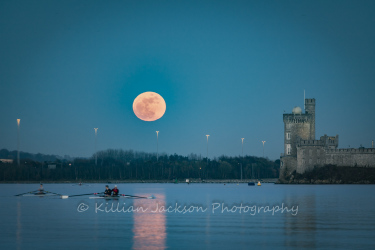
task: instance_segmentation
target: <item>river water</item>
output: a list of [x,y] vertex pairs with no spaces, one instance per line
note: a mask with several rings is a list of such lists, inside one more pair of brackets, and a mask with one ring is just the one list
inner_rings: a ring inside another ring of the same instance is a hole
[[[133,184],[117,184],[120,193],[146,197],[153,195],[155,199],[133,199],[121,198],[117,200],[89,199],[95,195],[80,196],[62,199],[58,196],[37,197],[33,196],[13,196],[18,194],[38,189],[39,185],[33,184],[1,184],[0,195],[1,199],[0,214],[1,220],[0,249],[251,249],[374,249],[375,243],[375,185],[287,185],[263,184],[259,187],[242,184]],[[105,184],[85,184],[80,186],[72,184],[44,184],[45,191],[66,195],[86,194],[104,191]]]

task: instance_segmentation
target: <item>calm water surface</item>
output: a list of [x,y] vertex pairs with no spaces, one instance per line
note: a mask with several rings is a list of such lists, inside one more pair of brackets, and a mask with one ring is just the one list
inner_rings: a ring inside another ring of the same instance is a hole
[[[62,199],[57,196],[43,197],[17,197],[13,195],[38,189],[39,185],[33,184],[1,184],[0,194],[1,200],[0,212],[1,220],[0,249],[182,249],[366,249],[374,249],[375,245],[375,185],[286,185],[264,184],[260,187],[250,187],[245,184],[119,184],[120,193],[141,196],[155,195],[156,199],[128,199],[122,198],[118,200],[91,199],[87,196],[73,197]],[[45,190],[56,193],[67,195],[84,194],[104,191],[104,184],[85,184],[81,186],[70,184],[44,184]]]

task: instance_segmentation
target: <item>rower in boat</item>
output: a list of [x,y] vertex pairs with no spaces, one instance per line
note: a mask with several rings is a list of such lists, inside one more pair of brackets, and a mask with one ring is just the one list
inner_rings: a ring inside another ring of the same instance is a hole
[[112,196],[118,196],[119,194],[119,188],[118,190],[117,186],[116,184],[113,190],[112,188]]
[[104,192],[104,196],[111,196],[112,192],[111,188],[110,190],[108,185],[107,184],[106,187],[104,188],[106,188]]
[[40,186],[37,193],[36,192],[37,195],[44,194],[45,194],[43,184],[40,184]]

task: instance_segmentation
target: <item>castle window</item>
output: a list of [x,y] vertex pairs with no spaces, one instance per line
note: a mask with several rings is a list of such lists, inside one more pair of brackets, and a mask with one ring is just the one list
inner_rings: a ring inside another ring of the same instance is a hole
[[286,133],[286,139],[288,139],[289,141],[290,137],[290,133]]
[[285,145],[287,146],[286,151],[287,151],[287,155],[290,155],[291,153],[291,145],[289,144]]

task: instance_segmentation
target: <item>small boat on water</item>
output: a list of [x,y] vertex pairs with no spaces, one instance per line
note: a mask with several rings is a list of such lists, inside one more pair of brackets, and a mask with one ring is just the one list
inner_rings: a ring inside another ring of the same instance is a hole
[[107,200],[112,199],[126,198],[126,196],[106,196],[100,195],[102,196],[93,196],[88,198],[91,199],[109,199]]
[[43,184],[40,184],[40,188],[38,190],[30,191],[28,192],[15,195],[16,196],[27,196],[36,197],[51,196],[60,195],[62,194],[52,193],[54,192],[45,191],[43,187]]
[[55,196],[60,196],[60,198],[65,199],[69,198],[70,197],[74,197],[90,195],[96,195],[88,198],[92,199],[117,199],[121,198],[142,199],[154,199],[156,198],[152,195],[147,197],[143,196],[138,196],[126,194],[110,195],[104,195],[104,192],[98,193],[76,194],[78,195],[64,195],[47,191],[39,189],[40,190],[30,191],[28,192],[15,195],[16,196],[25,196],[34,197]]
[[[255,182],[250,182],[249,181],[248,186],[255,186]],[[257,186],[261,186],[260,180],[259,182],[258,180]]]
[[20,195],[22,196],[33,197],[37,197],[52,196],[56,196],[60,194],[57,194],[49,192],[45,192],[39,193],[39,192],[37,193],[30,193]]
[[88,198],[91,199],[109,199],[107,200],[114,199],[125,198],[138,199],[142,198],[143,200],[143,198],[150,199],[154,199],[156,198],[152,195],[148,197],[138,196],[129,195],[119,194],[121,195],[113,196],[106,196],[102,195],[98,196],[92,196]]

